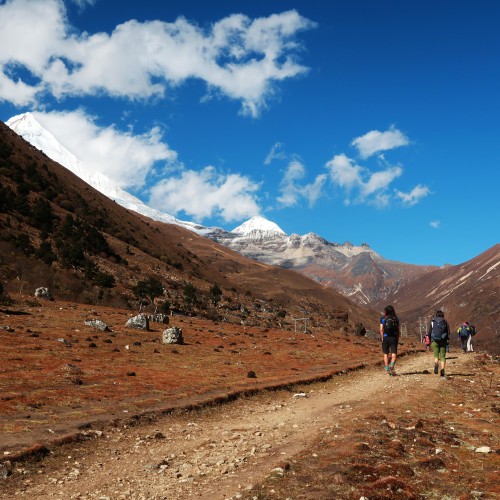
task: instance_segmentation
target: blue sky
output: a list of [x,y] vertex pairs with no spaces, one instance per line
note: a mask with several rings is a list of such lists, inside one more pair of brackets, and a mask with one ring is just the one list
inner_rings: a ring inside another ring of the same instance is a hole
[[0,120],[29,111],[90,169],[103,172],[151,206],[185,220],[232,229],[254,215],[261,215],[275,222],[288,234],[314,232],[332,242],[367,243],[387,259],[418,264],[458,264],[473,258],[499,242],[500,91],[500,1],[307,0],[126,2],[112,1],[0,0]]

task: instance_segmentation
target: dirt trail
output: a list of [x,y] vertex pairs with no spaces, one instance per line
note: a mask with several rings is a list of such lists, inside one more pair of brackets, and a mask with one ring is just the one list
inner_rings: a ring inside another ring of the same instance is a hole
[[[398,359],[398,377],[388,377],[379,366],[336,377],[325,383],[296,388],[292,391],[267,392],[215,408],[164,417],[151,424],[128,428],[112,428],[93,440],[61,448],[38,464],[18,465],[16,474],[11,477],[1,498],[21,497],[38,499],[56,497],[87,499],[161,499],[208,498],[213,499],[236,498],[266,477],[273,469],[289,462],[295,454],[309,447],[319,433],[353,432],[353,417],[369,412],[390,410],[390,406],[403,405],[417,394],[425,394],[451,382],[431,373],[432,360],[428,352]],[[471,359],[458,354],[449,364],[449,374],[466,372]]]

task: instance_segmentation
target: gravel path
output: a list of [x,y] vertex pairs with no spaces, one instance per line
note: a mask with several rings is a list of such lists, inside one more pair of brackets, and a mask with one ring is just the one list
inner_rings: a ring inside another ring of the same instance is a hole
[[[168,499],[201,498],[219,499],[234,498],[261,480],[276,467],[285,467],[295,454],[309,445],[320,432],[337,433],[340,426],[344,432],[354,417],[384,406],[396,394],[403,403],[416,386],[427,385],[430,389],[446,382],[424,373],[432,368],[431,354],[423,353],[398,359],[398,377],[388,377],[380,367],[369,368],[335,377],[327,382],[296,388],[292,391],[267,392],[217,407],[194,412],[165,416],[151,424],[132,427],[119,427],[106,430],[91,441],[65,446],[38,464],[18,466],[16,475],[6,493],[0,493],[1,497],[88,499]],[[458,371],[466,361],[465,356],[456,356],[450,369]]]

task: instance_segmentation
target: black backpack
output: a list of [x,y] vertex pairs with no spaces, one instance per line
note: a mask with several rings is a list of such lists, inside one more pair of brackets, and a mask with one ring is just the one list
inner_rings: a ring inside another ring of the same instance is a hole
[[385,316],[384,327],[384,333],[388,336],[397,336],[399,323],[398,318],[395,316],[387,316],[386,318]]
[[431,336],[432,340],[440,341],[441,340],[446,340],[448,337],[448,325],[445,319],[441,317],[433,318],[432,325]]
[[469,325],[469,327],[470,335],[473,336],[476,334],[476,329],[474,325]]
[[470,327],[468,326],[462,325],[459,332],[459,336],[463,338],[467,338],[470,334]]

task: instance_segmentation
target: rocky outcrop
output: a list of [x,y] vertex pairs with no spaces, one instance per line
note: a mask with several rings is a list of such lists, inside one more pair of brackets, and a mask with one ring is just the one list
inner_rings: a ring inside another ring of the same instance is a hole
[[163,331],[162,338],[162,342],[165,344],[183,344],[184,342],[182,331],[182,329],[177,327],[173,327],[167,329]]
[[36,298],[40,298],[46,300],[53,300],[53,298],[51,294],[49,289],[46,287],[40,287],[35,290],[34,295]]
[[149,330],[149,320],[146,314],[140,314],[138,315],[130,318],[126,323],[126,327],[137,329],[145,330]]

